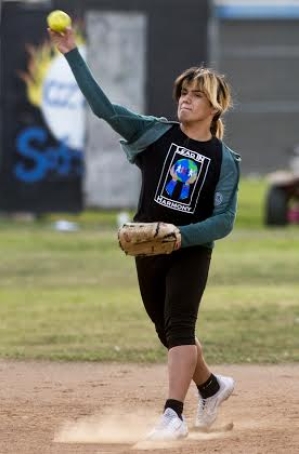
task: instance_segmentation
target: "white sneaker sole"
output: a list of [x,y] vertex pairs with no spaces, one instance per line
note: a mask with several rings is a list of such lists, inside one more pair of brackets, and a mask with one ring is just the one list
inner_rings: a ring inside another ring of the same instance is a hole
[[178,435],[179,436],[174,437],[168,436],[170,437],[165,436],[164,438],[163,436],[157,437],[149,436],[144,439],[144,441],[151,442],[171,442],[180,440],[184,439],[188,437],[188,431],[187,433]]

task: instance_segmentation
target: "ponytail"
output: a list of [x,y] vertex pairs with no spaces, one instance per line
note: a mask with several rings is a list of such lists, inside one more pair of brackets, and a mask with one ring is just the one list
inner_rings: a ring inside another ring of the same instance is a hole
[[222,119],[217,116],[216,115],[212,121],[210,129],[211,134],[221,140],[223,137],[225,128]]

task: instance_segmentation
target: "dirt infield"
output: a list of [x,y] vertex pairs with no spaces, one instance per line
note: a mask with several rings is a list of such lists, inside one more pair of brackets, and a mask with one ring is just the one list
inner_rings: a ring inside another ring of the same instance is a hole
[[[211,453],[232,454],[299,454],[299,365],[267,366],[216,366],[215,372],[234,375],[237,383],[233,396],[223,404],[218,422],[214,430],[209,433],[197,433],[191,430],[188,439],[169,445],[148,445],[138,441],[159,415],[166,393],[166,370],[164,366],[152,366],[88,363],[9,362],[0,360],[0,454],[73,454],[144,453],[149,452],[179,454]],[[191,388],[185,406],[185,413],[190,429],[196,407],[195,390]],[[231,431],[230,422],[235,426]]]

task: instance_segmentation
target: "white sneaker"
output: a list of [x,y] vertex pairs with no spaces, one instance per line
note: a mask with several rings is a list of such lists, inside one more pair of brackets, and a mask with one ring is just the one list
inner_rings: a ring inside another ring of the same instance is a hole
[[203,429],[209,428],[215,421],[217,417],[218,413],[218,409],[222,402],[228,399],[232,393],[234,389],[235,382],[233,378],[219,375],[215,375],[219,383],[220,388],[216,394],[206,399],[199,397],[199,401],[197,411],[195,422],[195,427]]
[[185,419],[181,420],[175,411],[171,408],[167,408],[155,427],[148,434],[145,439],[148,441],[172,441],[187,437],[188,433],[188,430]]

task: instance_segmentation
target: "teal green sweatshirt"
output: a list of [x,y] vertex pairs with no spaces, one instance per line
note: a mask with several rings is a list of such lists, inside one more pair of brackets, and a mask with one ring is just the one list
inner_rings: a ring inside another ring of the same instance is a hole
[[[94,78],[77,48],[64,55],[75,77],[79,87],[95,115],[106,122],[121,136],[120,143],[130,162],[134,163],[135,157],[167,132],[175,122],[168,121],[167,119],[137,114],[122,106],[111,103]],[[222,142],[222,162],[219,180],[215,192],[214,208],[212,216],[200,222],[179,227],[182,237],[182,248],[197,245],[202,245],[212,248],[215,240],[225,237],[232,231],[236,215],[240,157]]]

